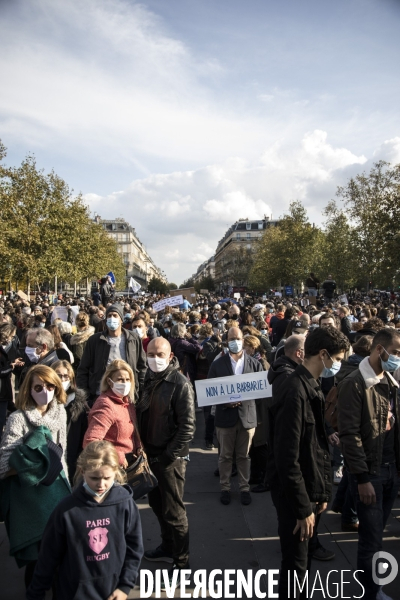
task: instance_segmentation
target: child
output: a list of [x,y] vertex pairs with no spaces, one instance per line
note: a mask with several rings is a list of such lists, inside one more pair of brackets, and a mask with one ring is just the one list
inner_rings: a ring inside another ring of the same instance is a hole
[[143,552],[142,532],[139,513],[130,488],[123,485],[126,476],[119,466],[119,458],[112,444],[106,441],[95,441],[88,444],[78,459],[76,476],[77,484],[72,494],[60,502],[51,515],[43,536],[39,557],[32,582],[27,592],[26,600],[44,600],[46,591],[52,586],[52,581],[56,573],[57,600],[125,600],[135,583]]

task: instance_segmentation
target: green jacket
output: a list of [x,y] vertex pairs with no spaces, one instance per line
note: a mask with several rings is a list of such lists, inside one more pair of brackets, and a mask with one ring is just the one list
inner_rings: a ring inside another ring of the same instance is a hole
[[24,442],[14,449],[9,462],[11,468],[16,470],[18,474],[6,478],[0,481],[0,519],[4,520],[10,543],[10,553],[16,560],[18,567],[22,567],[31,561],[37,560],[40,540],[50,515],[61,499],[72,492],[63,470],[51,486],[45,486],[40,483],[46,476],[49,465],[49,457],[45,435],[51,439],[51,433],[47,427],[41,426],[36,428],[26,436]]

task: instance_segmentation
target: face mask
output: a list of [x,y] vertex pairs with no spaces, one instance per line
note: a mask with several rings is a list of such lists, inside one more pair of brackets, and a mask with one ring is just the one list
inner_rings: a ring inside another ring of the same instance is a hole
[[112,389],[115,394],[121,397],[124,397],[128,395],[130,391],[131,387],[131,382],[120,383],[118,382],[114,382],[111,380],[109,380],[109,383]]
[[62,386],[65,392],[66,391],[69,389],[71,382],[69,381],[62,381]]
[[109,329],[113,331],[117,330],[120,324],[120,320],[114,317],[110,317],[112,318],[108,318],[106,322]]
[[85,489],[91,496],[96,497],[100,499],[106,495],[114,485],[114,481],[107,490],[101,494],[98,493],[91,489],[89,485],[88,485],[85,480],[83,483],[83,486]]
[[332,363],[332,367],[328,368],[326,367],[324,362],[322,358],[322,361],[324,365],[324,369],[321,375],[321,378],[328,378],[336,375],[339,371],[341,367],[341,362],[334,362]]
[[238,315],[234,314],[230,317],[230,318],[234,320],[237,320],[238,319]]
[[144,336],[144,331],[140,328],[136,328],[136,331],[140,338],[143,338]]
[[252,321],[251,324],[253,326],[255,326],[256,322],[254,321]]
[[43,388],[41,392],[36,392],[32,387],[31,392],[31,394],[36,404],[40,406],[48,405],[53,399],[54,395],[54,390],[50,391],[45,388]]
[[172,324],[175,325],[177,324],[177,321],[172,320]]
[[2,345],[2,348],[5,350],[3,351],[7,351],[11,348],[12,342],[8,342],[6,345]]
[[266,335],[267,334],[267,330],[265,329],[261,329],[260,332],[261,330],[261,334]]
[[25,349],[25,353],[26,353],[29,359],[32,363],[36,363],[38,362],[40,357],[36,352],[36,348],[26,347]]
[[204,306],[204,311],[208,311],[208,306]]
[[165,333],[168,334],[170,333],[170,329],[168,328],[164,328]]
[[164,358],[156,357],[148,357],[147,360],[149,368],[154,372],[158,373],[163,371],[168,367],[169,363],[168,359]]
[[387,354],[388,354],[388,359],[384,362],[381,357],[381,360],[382,368],[384,371],[388,371],[392,372],[396,370],[400,367],[400,357],[395,356],[388,353],[386,349],[384,349]]
[[125,313],[124,320],[132,319],[131,318],[131,314],[127,313],[126,315]]
[[41,322],[40,324],[39,322],[39,327],[44,328],[45,327],[45,323]]
[[241,340],[232,340],[228,342],[228,346],[231,353],[235,354],[241,352],[243,344],[243,341]]

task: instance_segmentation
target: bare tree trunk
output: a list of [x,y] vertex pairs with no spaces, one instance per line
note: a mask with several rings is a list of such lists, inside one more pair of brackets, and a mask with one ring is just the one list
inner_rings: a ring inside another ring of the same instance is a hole
[[30,278],[28,275],[27,284],[27,291],[28,299],[30,299]]
[[74,284],[74,297],[76,297],[77,293],[77,282],[75,279]]
[[58,284],[57,275],[55,275],[54,279],[55,295],[57,295],[57,290]]

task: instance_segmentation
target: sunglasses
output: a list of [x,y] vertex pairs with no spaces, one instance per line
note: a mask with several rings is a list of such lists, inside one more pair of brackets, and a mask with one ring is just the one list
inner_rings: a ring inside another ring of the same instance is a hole
[[34,391],[39,393],[42,392],[45,387],[48,391],[52,391],[54,390],[56,386],[54,384],[46,383],[42,385],[38,384],[34,386],[32,388]]

